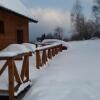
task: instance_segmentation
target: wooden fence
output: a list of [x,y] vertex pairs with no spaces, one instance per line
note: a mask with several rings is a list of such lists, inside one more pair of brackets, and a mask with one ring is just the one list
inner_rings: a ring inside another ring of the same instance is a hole
[[[13,56],[9,57],[9,56],[4,57],[0,57],[0,60],[6,60],[6,62],[3,66],[0,71],[0,78],[1,76],[8,66],[8,83],[9,85],[8,90],[0,90],[0,93],[5,93],[9,94],[9,100],[15,100],[14,97],[14,93],[17,92],[18,88],[22,85],[21,84],[25,83],[29,81],[29,56],[31,56],[31,52],[27,53],[20,54]],[[23,61],[21,72],[21,74],[19,75],[16,64],[15,65],[15,61],[21,59],[19,58],[23,58],[22,62]],[[17,86],[14,85],[15,81],[18,83]]]
[[46,65],[46,61],[47,63],[48,59],[52,59],[52,57],[53,57],[59,53],[60,52],[62,52],[62,44],[54,44],[56,45],[51,45],[37,48],[36,53],[36,65],[37,69],[41,69],[39,68],[44,65],[45,63]]
[[[1,77],[3,73],[6,69],[8,66],[8,90],[0,90],[0,93],[8,93],[9,95],[9,100],[15,100],[15,96],[14,93],[17,92],[18,89],[22,84],[27,82],[30,81],[29,74],[29,58],[32,54],[32,52],[30,52],[26,53],[18,54],[16,55],[8,57],[10,56],[0,56],[0,60],[6,60],[6,62],[0,70],[0,77]],[[60,52],[62,52],[62,44],[57,44],[53,45],[50,45],[36,48],[36,68],[39,69],[40,69],[40,67],[44,65],[49,60],[47,59],[51,59]],[[19,75],[17,67],[15,63],[16,60],[22,60],[23,63],[22,66],[20,75]],[[18,83],[15,87],[14,83],[16,82]]]

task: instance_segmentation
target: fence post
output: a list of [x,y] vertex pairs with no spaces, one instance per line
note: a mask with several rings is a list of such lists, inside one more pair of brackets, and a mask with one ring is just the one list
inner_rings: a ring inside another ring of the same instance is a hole
[[42,63],[43,65],[46,64],[47,59],[46,50],[43,50],[42,59]]
[[52,49],[52,56],[55,56],[54,51],[54,46]]
[[62,53],[62,43],[60,47],[61,51]]
[[59,46],[56,47],[57,55],[59,51],[59,49],[58,51]]
[[24,56],[26,59],[26,68],[25,75],[27,79],[25,80],[28,81],[29,81],[29,55]]
[[55,53],[58,54],[57,50],[57,46],[55,46]]
[[36,50],[36,65],[37,69],[40,69],[40,66],[42,66],[40,54],[39,50]]
[[8,64],[8,71],[9,83],[9,100],[14,100],[14,63],[13,59],[8,60],[9,63]]
[[51,59],[52,58],[51,49],[48,49],[48,58]]

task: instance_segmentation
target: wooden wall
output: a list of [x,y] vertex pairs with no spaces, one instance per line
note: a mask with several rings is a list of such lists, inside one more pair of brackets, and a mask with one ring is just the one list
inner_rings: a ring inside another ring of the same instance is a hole
[[28,42],[29,41],[28,26],[28,19],[26,19],[23,17],[21,17],[7,11],[0,9],[0,20],[3,21],[4,21],[5,31],[5,33],[4,34],[0,34],[0,49],[2,49],[9,45],[9,44],[13,43],[17,43],[17,35],[16,37],[17,33],[16,35],[17,30],[23,30],[24,36],[23,35],[23,40],[24,42]]

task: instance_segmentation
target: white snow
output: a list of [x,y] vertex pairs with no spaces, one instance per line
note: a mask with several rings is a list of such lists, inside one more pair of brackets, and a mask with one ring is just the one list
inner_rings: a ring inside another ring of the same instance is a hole
[[3,50],[1,51],[7,52],[8,51],[13,52],[17,52],[21,53],[30,52],[31,50],[22,44],[11,44]]
[[22,100],[33,100],[31,99],[38,100],[100,100],[100,40],[89,40],[91,41],[74,42],[66,43],[67,46],[68,44],[68,50],[66,51],[64,51],[52,59],[46,66],[47,67],[43,69],[38,71],[37,72],[37,76],[34,76],[34,74],[36,75],[32,70],[31,77],[33,76],[33,84],[32,88],[28,91],[26,95]]
[[[100,41],[99,39],[97,40],[92,40],[76,42],[70,42],[66,43],[66,46],[68,46],[68,50],[66,50],[61,53],[60,53],[57,55],[44,66],[47,66],[39,70],[35,68],[35,56],[34,54],[31,58],[30,56],[30,76],[33,84],[31,88],[23,98],[22,100],[64,100],[100,100]],[[2,81],[0,76],[0,90],[4,84],[6,90],[7,86],[7,84],[4,80],[5,78],[3,77]],[[4,76],[4,75],[6,72],[2,75]],[[18,63],[17,63],[18,65],[20,64]],[[1,62],[0,64],[1,66]]]
[[45,39],[41,42],[44,43],[52,43],[59,42],[63,42],[61,40],[55,39]]
[[12,11],[16,12],[17,13],[23,15],[32,19],[33,19],[33,15],[31,13],[24,5],[24,3],[23,5],[21,0],[0,0],[0,6]]
[[5,52],[1,51],[3,52],[0,52],[0,57],[11,57],[16,56],[21,53],[17,52],[8,52],[10,51]]
[[55,39],[46,39],[41,42],[44,44],[48,44],[59,43],[64,45],[65,47],[66,44],[67,43],[61,40]]
[[49,48],[56,46],[58,46],[62,44],[60,43],[55,43],[45,46],[37,47],[36,50],[39,50]]
[[28,81],[29,82],[26,82],[22,84],[21,85],[18,89],[18,91],[14,93],[14,96],[18,96],[18,94],[19,94],[23,91],[24,91],[25,88],[32,85],[32,82]]
[[30,51],[34,52],[36,50],[36,46],[34,44],[28,43],[23,43],[24,47],[25,45],[27,49],[28,48]]

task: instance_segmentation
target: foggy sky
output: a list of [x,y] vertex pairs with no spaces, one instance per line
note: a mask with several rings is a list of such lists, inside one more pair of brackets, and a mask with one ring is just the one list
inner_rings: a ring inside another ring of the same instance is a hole
[[[29,31],[30,35],[30,40],[33,41],[37,37],[44,33],[49,33],[53,32],[56,27],[58,27],[58,26],[63,28],[64,30],[64,35],[70,36],[71,34],[70,28],[71,29],[70,15],[73,5],[75,2],[75,0],[22,0],[22,1],[26,7],[30,10],[33,15],[33,18],[37,19],[40,22],[36,23],[38,24],[30,23]],[[83,8],[83,12],[88,18],[91,14],[91,12],[92,0],[80,0]]]

